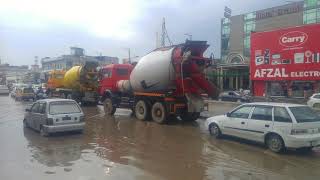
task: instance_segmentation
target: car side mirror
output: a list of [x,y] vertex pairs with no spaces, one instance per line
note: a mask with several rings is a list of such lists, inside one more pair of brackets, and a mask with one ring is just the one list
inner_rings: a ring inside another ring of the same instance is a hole
[[25,111],[27,112],[31,112],[31,109],[30,108],[26,108]]
[[231,112],[227,112],[226,115],[227,117],[231,117]]

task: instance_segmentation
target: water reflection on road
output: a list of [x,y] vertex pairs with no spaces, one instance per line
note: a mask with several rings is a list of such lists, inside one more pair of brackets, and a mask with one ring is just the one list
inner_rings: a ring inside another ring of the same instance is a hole
[[310,154],[301,154],[292,151],[284,155],[273,154],[262,146],[233,138],[224,138],[220,140],[216,140],[210,137],[204,128],[202,119],[192,123],[183,123],[178,120],[167,125],[159,125],[155,123],[138,121],[130,116],[130,111],[124,110],[117,111],[114,117],[105,117],[101,107],[87,107],[83,108],[86,115],[86,125],[84,134],[70,133],[62,133],[46,138],[39,136],[39,133],[22,127],[22,121],[25,107],[32,102],[16,102],[8,97],[0,97],[0,139],[2,156],[0,156],[0,179],[99,179],[213,179],[318,179],[320,175],[320,152],[316,150]]

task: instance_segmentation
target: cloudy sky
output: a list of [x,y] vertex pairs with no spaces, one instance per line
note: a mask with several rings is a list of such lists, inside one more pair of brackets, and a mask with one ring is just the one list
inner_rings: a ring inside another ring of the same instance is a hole
[[0,0],[0,57],[2,61],[13,65],[32,64],[34,60],[34,56],[45,57],[45,56],[54,57],[64,54],[69,54],[69,46],[76,46],[84,48],[87,55],[96,55],[100,54],[119,57],[121,59],[128,56],[126,48],[131,48],[131,52],[132,56],[142,56],[156,47],[156,32],[161,32],[162,17],[166,17],[166,24],[169,36],[173,43],[182,43],[186,38],[185,33],[192,34],[194,40],[207,40],[211,46],[207,49],[207,54],[214,53],[218,58],[220,55],[220,20],[223,16],[224,6],[229,6],[232,10],[234,15],[283,4],[285,4],[289,1],[281,0],[49,0]]

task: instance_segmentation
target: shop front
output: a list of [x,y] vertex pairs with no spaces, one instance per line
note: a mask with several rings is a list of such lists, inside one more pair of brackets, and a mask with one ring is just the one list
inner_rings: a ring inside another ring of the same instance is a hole
[[254,95],[257,96],[278,97],[299,98],[306,98],[310,97],[313,93],[317,93],[320,92],[319,85],[320,81],[254,81],[253,83]]
[[253,33],[251,35],[251,50],[250,73],[250,78],[252,82],[253,92],[254,96],[280,97],[307,98],[313,94],[319,92],[320,74],[320,40],[320,24],[315,24],[272,31]]

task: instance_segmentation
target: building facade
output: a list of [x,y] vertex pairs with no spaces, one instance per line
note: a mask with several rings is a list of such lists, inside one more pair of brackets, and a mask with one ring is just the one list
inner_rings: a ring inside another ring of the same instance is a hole
[[218,69],[218,76],[220,77],[218,83],[221,89],[251,89],[252,85],[249,76],[249,67],[251,54],[250,51],[251,46],[250,41],[250,37],[251,33],[256,32],[269,31],[284,28],[299,26],[307,24],[320,23],[320,0],[305,0],[303,1],[295,2],[284,5],[261,10],[244,14],[233,16],[229,18],[223,18],[221,21],[221,65]]
[[91,56],[85,55],[84,50],[85,49],[75,47],[71,47],[70,49],[71,51],[70,55],[63,55],[59,57],[53,58],[48,57],[42,58],[41,62],[42,64],[42,70],[45,72],[53,70],[63,70],[61,69],[67,70],[74,66],[83,64],[87,61],[94,61],[98,62],[100,66],[104,66],[110,64],[118,64],[120,60],[116,57],[104,56]]
[[27,65],[19,66],[14,66],[7,64],[0,64],[0,74],[1,74],[6,77],[6,83],[22,83],[25,78],[25,77],[30,71],[28,66]]

